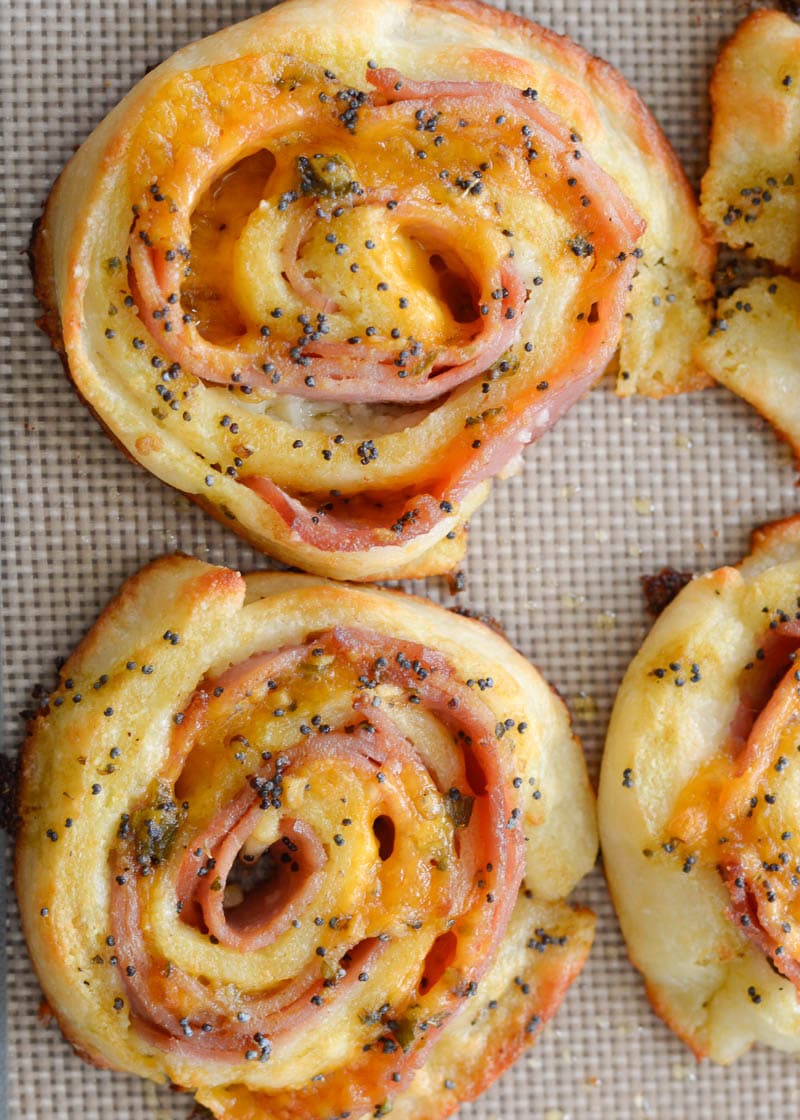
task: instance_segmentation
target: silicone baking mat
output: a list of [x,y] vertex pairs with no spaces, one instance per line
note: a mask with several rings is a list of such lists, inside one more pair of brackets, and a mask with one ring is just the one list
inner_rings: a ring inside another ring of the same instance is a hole
[[[268,563],[188,502],[124,459],[76,399],[44,337],[34,328],[35,308],[24,253],[31,225],[53,179],[78,143],[144,72],[187,41],[260,11],[254,0],[94,0],[56,3],[0,0],[3,174],[0,178],[0,308],[2,527],[5,747],[16,751],[34,688],[53,684],[56,656],[66,655],[122,581],[150,558],[177,549],[248,570]],[[638,579],[667,565],[697,571],[742,557],[751,527],[800,509],[791,457],[755,413],[721,388],[659,403],[617,399],[603,383],[526,455],[524,474],[499,485],[472,525],[465,589],[454,600],[443,580],[415,586],[437,600],[490,613],[569,700],[595,779],[614,691],[649,624]],[[630,968],[599,869],[578,893],[599,915],[598,936],[588,966],[539,1042],[494,1088],[461,1114],[472,1120],[734,1120],[788,1120],[800,1113],[800,1079],[793,1059],[758,1048],[727,1071],[698,1063],[649,1010],[638,975]],[[705,165],[708,81],[717,47],[754,4],[692,0],[522,0],[514,9],[568,34],[620,67],[654,109],[695,181]],[[38,1023],[39,993],[22,942],[12,897],[7,893],[5,1090],[8,1120],[167,1120],[187,1117],[191,1105],[177,1094],[83,1065],[57,1033]]]

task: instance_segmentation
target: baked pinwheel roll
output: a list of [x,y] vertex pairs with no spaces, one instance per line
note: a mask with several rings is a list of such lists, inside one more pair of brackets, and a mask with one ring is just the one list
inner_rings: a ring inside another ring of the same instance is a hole
[[359,589],[293,574],[240,574],[176,555],[156,562],[131,578],[63,668],[58,686],[32,727],[23,760],[15,878],[27,940],[46,997],[66,1036],[88,1061],[190,1089],[219,1120],[384,1115],[443,1117],[487,1086],[536,1035],[582,967],[592,941],[594,916],[563,901],[596,858],[594,808],[580,747],[563,703],[524,659],[486,626],[398,592]]
[[55,184],[32,251],[46,326],[81,396],[127,453],[268,553],[319,574],[359,580],[450,571],[464,552],[463,525],[488,492],[488,479],[514,469],[522,448],[548,428],[601,374],[615,351],[627,308],[621,358],[624,385],[664,393],[705,381],[688,359],[690,345],[706,333],[711,251],[704,241],[694,201],[674,155],[643,105],[617,73],[565,39],[484,5],[435,0],[296,0],[182,50],[144,78],[87,140]]
[[791,445],[796,460],[800,463],[800,282],[784,276],[757,278],[734,292],[718,304],[716,325],[697,353],[702,366],[719,382],[748,401],[774,426],[779,435]]
[[602,769],[599,804],[601,836],[607,876],[633,964],[643,973],[654,1010],[700,1055],[727,1064],[757,1041],[789,1052],[800,1052],[800,690],[800,516],[768,526],[754,533],[750,554],[737,568],[725,567],[690,582],[663,612],[626,674],[613,711]]

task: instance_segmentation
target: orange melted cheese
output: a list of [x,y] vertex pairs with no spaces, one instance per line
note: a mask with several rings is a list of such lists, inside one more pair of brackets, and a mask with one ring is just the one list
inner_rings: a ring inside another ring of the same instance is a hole
[[[334,158],[353,168],[353,182],[403,198],[419,184],[422,149],[427,159],[435,155],[429,134],[420,134],[393,117],[348,133],[338,122],[321,117],[314,122],[314,146],[291,129],[263,148],[235,163],[209,185],[194,206],[192,217],[191,270],[181,299],[186,310],[198,316],[198,325],[208,338],[223,342],[243,333],[243,311],[251,326],[261,324],[275,306],[285,305],[287,293],[280,269],[274,270],[271,255],[278,249],[290,206],[281,207],[280,197],[303,195],[297,161]],[[339,196],[349,203],[349,192],[344,189],[321,200],[326,212],[325,229],[315,231],[303,253],[304,262],[346,303],[348,311],[363,311],[385,326],[401,324],[404,335],[414,332],[444,341],[454,336],[455,319],[441,303],[436,270],[431,263],[436,247],[393,227],[377,205],[362,213],[348,207],[346,220],[338,225],[328,220]],[[262,64],[241,60],[215,69],[231,73],[225,99],[226,113],[243,120],[264,77]],[[184,128],[190,115],[200,124],[205,116],[215,116],[208,105],[198,101],[195,83],[177,77],[165,101]],[[448,135],[447,164],[455,178],[461,173],[475,184],[484,173],[476,169],[485,156],[473,138],[456,144]],[[470,199],[459,222],[464,251],[470,251],[476,225],[468,211],[482,209]],[[426,190],[451,204],[453,190],[434,174],[425,174]],[[159,153],[150,135],[137,148],[137,164],[145,162],[141,152]],[[398,297],[409,299],[408,315],[398,317]],[[365,241],[375,241],[374,256],[366,256]],[[379,280],[391,280],[389,291],[377,291]],[[148,179],[157,169],[157,157],[146,171]],[[214,86],[214,81],[203,71],[203,83]],[[335,252],[340,244],[348,245],[346,255]],[[335,230],[335,242],[326,241],[326,233]],[[169,147],[170,164],[180,161]]]
[[[498,474],[585,392],[604,368],[617,341],[624,301],[638,261],[631,256],[644,224],[613,180],[595,164],[579,137],[525,90],[490,82],[418,82],[379,66],[356,79],[361,89],[277,52],[265,57],[246,56],[166,78],[126,138],[126,175],[134,218],[126,230],[130,299],[104,338],[129,348],[148,418],[182,434],[172,443],[193,481],[182,487],[215,512],[257,531],[259,545],[308,565],[317,556],[341,578],[356,569],[388,572],[430,556],[438,571],[456,563],[460,526],[485,495],[487,479]],[[358,505],[330,505],[358,495]]]
[[[310,822],[326,841],[329,857],[342,865],[333,878],[342,894],[328,898],[333,912],[345,914],[354,908],[353,896],[364,882],[375,881],[370,907],[361,907],[358,921],[359,937],[372,937],[386,930],[386,913],[402,914],[406,923],[425,913],[446,913],[451,884],[446,870],[455,860],[453,823],[442,794],[418,768],[404,767],[401,774],[387,774],[385,783],[365,782],[361,773],[343,774],[341,757],[319,758],[292,770],[283,781],[282,814]],[[190,764],[184,762],[175,797],[191,806],[185,826],[188,835],[235,797],[244,776],[262,770],[264,750],[274,756],[297,749],[299,726],[309,734],[353,720],[352,705],[360,687],[348,662],[327,655],[306,658],[288,680],[275,679],[273,688],[249,686],[235,704],[210,697],[201,733],[192,743]],[[397,858],[383,864],[380,819],[387,789],[404,802],[403,829],[396,832],[390,841]],[[258,856],[279,838],[276,814],[265,814],[264,824],[250,837],[249,854]],[[443,780],[449,786],[465,788],[465,775],[454,754]],[[399,690],[379,689],[382,706],[389,712]],[[334,942],[340,934],[326,929],[313,935]],[[354,938],[354,926],[346,926],[349,940]],[[430,922],[422,941],[430,941]]]
[[274,166],[274,160],[268,151],[261,150],[243,159],[217,179],[202,195],[191,217],[191,263],[186,281],[181,293],[181,303],[184,311],[192,315],[201,333],[210,340],[224,344],[243,334],[246,328],[239,309],[232,296],[234,251],[251,211],[257,206],[263,195]]
[[[401,103],[375,108],[372,95],[342,87],[308,75],[272,74],[265,60],[241,59],[172,79],[154,111],[141,125],[133,147],[135,175],[141,183],[148,244],[187,254],[180,294],[182,309],[205,339],[221,346],[260,336],[295,342],[302,337],[302,316],[316,319],[305,292],[296,292],[287,277],[287,263],[296,261],[302,276],[325,304],[325,342],[358,343],[374,351],[418,345],[432,359],[444,347],[468,344],[482,325],[482,301],[500,298],[485,289],[485,278],[497,274],[498,261],[512,258],[525,236],[543,260],[552,257],[566,298],[573,298],[577,275],[596,264],[570,245],[601,239],[597,228],[582,229],[592,211],[579,206],[580,190],[569,191],[546,151],[535,152],[536,175],[532,175],[519,117],[474,118],[470,109],[418,110]],[[214,149],[215,176],[204,181],[192,146],[203,131],[203,150]],[[190,216],[189,245],[176,245],[173,212]],[[347,126],[338,110],[356,105],[356,124]],[[554,201],[565,188],[571,203],[562,212]],[[573,193],[579,209],[571,214]]]
[[737,754],[718,755],[701,768],[683,790],[669,823],[667,845],[679,843],[678,852],[686,859],[695,859],[705,866],[719,867],[743,882],[754,897],[760,926],[795,959],[800,955],[800,685],[796,669],[792,665],[755,721],[746,746]]

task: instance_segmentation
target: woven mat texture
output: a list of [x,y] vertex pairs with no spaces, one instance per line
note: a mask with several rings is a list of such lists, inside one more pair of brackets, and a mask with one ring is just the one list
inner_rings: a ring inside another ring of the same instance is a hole
[[[30,228],[53,179],[78,143],[144,72],[184,43],[260,11],[258,0],[59,0],[0,0],[3,174],[0,180],[0,458],[3,474],[0,549],[4,668],[5,750],[16,751],[33,686],[53,684],[56,656],[68,653],[121,582],[155,555],[178,549],[247,570],[269,563],[196,508],[122,457],[76,398],[34,321],[36,314],[24,252]],[[454,600],[440,579],[414,586],[435,599],[490,613],[570,701],[595,779],[614,690],[649,625],[638,579],[667,565],[698,571],[742,557],[752,526],[794,512],[800,503],[790,458],[768,427],[744,403],[721,389],[663,402],[619,401],[604,383],[526,454],[525,473],[499,486],[472,524],[465,590]],[[463,1109],[464,1120],[735,1120],[789,1120],[800,1114],[800,1079],[792,1059],[758,1048],[727,1071],[699,1064],[650,1011],[639,978],[629,965],[599,869],[578,893],[599,915],[598,938],[587,968],[537,1045],[478,1102]],[[513,8],[571,36],[620,67],[655,111],[695,181],[703,171],[706,150],[708,77],[719,44],[753,5],[735,0],[521,0]],[[123,1076],[93,1070],[76,1058],[55,1029],[38,1023],[39,992],[28,962],[10,892],[7,901],[6,1093],[9,1120],[179,1120],[191,1110],[179,1096]]]

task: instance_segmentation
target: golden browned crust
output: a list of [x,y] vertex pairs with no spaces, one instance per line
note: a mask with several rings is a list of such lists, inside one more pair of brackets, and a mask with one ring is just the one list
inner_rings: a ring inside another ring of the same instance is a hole
[[49,338],[54,349],[64,357],[63,341],[59,316],[53,283],[53,269],[52,256],[48,251],[43,229],[46,224],[46,213],[57,187],[56,181],[41,214],[33,224],[28,249],[28,259],[34,283],[34,294],[45,312],[37,321],[37,325]]
[[55,291],[52,252],[49,239],[45,232],[49,223],[49,214],[56,197],[61,175],[55,182],[38,218],[34,221],[27,250],[29,265],[34,285],[34,295],[45,313],[36,320],[37,325],[49,339],[52,347],[60,359],[69,383],[81,404],[85,406],[105,434],[129,461],[141,469],[147,470],[126,445],[105,422],[88,397],[82,393],[79,385],[73,376],[65,348],[60,316]]
[[753,530],[750,540],[750,554],[759,558],[762,554],[776,553],[785,546],[791,549],[797,548],[800,543],[800,513],[768,523]]
[[[170,555],[155,559],[131,576],[103,610],[92,628],[81,640],[60,670],[60,681],[67,681],[73,674],[80,680],[98,654],[104,661],[109,654],[99,648],[109,636],[117,634],[123,641],[125,623],[136,627],[142,598],[146,599],[152,585],[179,572],[188,564],[200,565],[184,555]],[[13,870],[15,891],[20,901],[24,927],[32,871],[25,863],[26,851],[23,834],[31,830],[31,820],[41,809],[26,802],[25,793],[37,764],[37,738],[41,733],[41,728],[54,711],[48,703],[29,723],[28,731],[20,752],[18,802],[20,830],[15,846]],[[47,1000],[48,1009],[62,1033],[79,1057],[100,1070],[115,1068],[114,1063],[104,1054],[101,1046],[90,1041],[81,1027],[58,1000]],[[235,593],[242,588],[241,576],[231,571],[202,565],[206,569],[192,587],[187,602],[201,613],[208,596]],[[30,958],[42,990],[48,991],[54,961],[46,953],[30,952]]]

